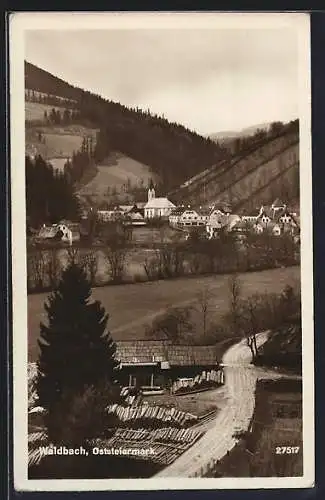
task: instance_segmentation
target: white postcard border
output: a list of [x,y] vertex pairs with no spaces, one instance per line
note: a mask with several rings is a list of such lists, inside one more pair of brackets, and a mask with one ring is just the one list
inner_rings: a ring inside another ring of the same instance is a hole
[[[32,491],[142,490],[193,489],[249,489],[272,488],[301,488],[312,487],[314,483],[314,361],[313,318],[312,180],[311,163],[311,117],[310,40],[309,15],[305,13],[236,13],[43,13],[12,13],[10,20],[10,47],[11,164],[12,230],[13,334],[13,369],[14,485],[17,490]],[[27,476],[28,453],[27,436],[27,323],[26,252],[25,180],[24,169],[25,158],[24,87],[24,34],[25,30],[44,29],[133,29],[159,29],[205,27],[209,29],[218,27],[235,29],[243,26],[244,21],[245,28],[254,29],[292,27],[298,30],[299,38],[300,126],[300,170],[301,200],[301,223],[303,230],[301,237],[301,279],[303,338],[303,444],[304,450],[303,465],[304,473],[303,477],[281,478],[230,478],[202,479],[174,478],[75,480],[29,480]]]

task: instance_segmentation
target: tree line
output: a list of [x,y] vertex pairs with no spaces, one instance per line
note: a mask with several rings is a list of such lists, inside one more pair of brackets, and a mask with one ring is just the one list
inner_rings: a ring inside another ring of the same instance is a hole
[[74,123],[80,123],[80,114],[78,110],[74,109],[64,108],[64,110],[52,107],[51,111],[44,110],[44,121],[46,125],[68,125]]
[[291,235],[287,234],[277,237],[267,234],[249,234],[244,242],[239,242],[235,235],[228,233],[221,234],[218,239],[208,240],[194,240],[182,241],[178,234],[170,241],[166,241],[165,228],[161,227],[161,240],[145,246],[150,250],[142,263],[142,274],[127,275],[127,264],[132,258],[132,254],[138,247],[132,240],[132,228],[117,222],[97,224],[95,217],[89,221],[89,238],[94,235],[102,241],[100,246],[80,248],[76,247],[65,249],[55,247],[46,249],[28,246],[27,255],[27,286],[29,292],[39,292],[51,289],[60,277],[71,252],[75,252],[75,259],[84,269],[93,286],[173,279],[179,277],[256,271],[299,264],[300,255],[298,246],[294,241]]
[[28,156],[25,157],[26,200],[26,214],[29,227],[39,227],[42,223],[47,223],[51,224],[56,223],[63,219],[78,220],[79,216],[79,205],[78,200],[75,194],[73,184],[66,174],[55,169],[39,155],[34,159]]
[[68,159],[64,166],[65,175],[69,178],[71,183],[74,184],[80,182],[88,169],[90,167],[95,165],[93,138],[91,136],[87,137],[84,137],[82,143],[81,148],[77,152],[73,152],[71,159]]

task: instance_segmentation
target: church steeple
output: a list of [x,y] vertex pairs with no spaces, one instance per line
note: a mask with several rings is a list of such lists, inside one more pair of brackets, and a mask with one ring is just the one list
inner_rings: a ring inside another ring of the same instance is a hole
[[149,184],[148,193],[148,201],[150,201],[155,198],[155,191],[152,179],[151,179]]

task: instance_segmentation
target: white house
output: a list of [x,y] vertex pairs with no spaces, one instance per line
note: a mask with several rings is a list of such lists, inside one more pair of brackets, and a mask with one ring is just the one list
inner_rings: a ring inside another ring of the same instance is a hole
[[294,215],[289,212],[290,211],[284,210],[282,214],[281,214],[279,218],[279,222],[285,224],[296,225],[296,223],[294,219]]
[[240,215],[228,213],[226,214],[221,211],[219,215],[216,211],[213,211],[210,216],[206,225],[206,230],[210,239],[214,237],[218,232],[221,228],[225,228],[226,231],[229,232],[233,231],[238,223],[242,221]]
[[169,222],[171,226],[194,227],[201,227],[206,225],[209,219],[210,210],[202,207],[193,208],[189,205],[186,207],[182,205],[181,207],[178,207],[172,211],[169,217]]
[[44,226],[39,230],[38,238],[43,239],[47,239],[60,240],[72,244],[72,242],[80,240],[80,228],[78,223],[74,223],[65,221],[62,221],[58,224],[54,224],[51,226]]
[[179,225],[181,215],[183,214],[185,210],[184,206],[180,206],[182,207],[177,207],[171,211],[170,215],[169,216],[169,225],[175,227]]
[[172,202],[165,197],[156,197],[154,188],[150,187],[148,191],[148,200],[144,207],[144,217],[147,219],[158,217],[159,218],[168,218],[175,206]]
[[206,210],[201,208],[197,209],[193,209],[189,207],[188,208],[184,210],[179,219],[179,224],[183,226],[205,226],[208,220],[209,214]]
[[64,220],[57,225],[57,230],[63,232],[61,240],[67,242],[71,243],[75,241],[79,241],[80,239],[80,231],[79,224],[73,223],[66,223]]
[[[97,219],[102,222],[106,222],[113,221],[119,219],[125,215],[125,210],[119,206],[118,206],[110,208],[97,211]],[[132,209],[132,204],[131,207]]]

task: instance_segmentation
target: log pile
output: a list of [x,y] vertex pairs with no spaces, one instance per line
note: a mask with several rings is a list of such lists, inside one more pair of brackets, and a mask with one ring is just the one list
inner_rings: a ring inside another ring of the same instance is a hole
[[200,431],[188,429],[180,429],[169,427],[150,431],[146,429],[118,429],[112,438],[104,442],[100,439],[91,441],[91,446],[97,446],[101,448],[130,449],[150,449],[151,453],[144,455],[128,455],[129,458],[141,460],[148,460],[165,466],[170,464],[190,447],[204,434]]
[[181,427],[193,425],[199,419],[195,415],[185,412],[174,407],[170,408],[164,407],[157,405],[151,405],[145,404],[134,406],[124,406],[116,404],[111,404],[107,410],[109,414],[115,414],[118,418],[120,422],[120,425],[127,425],[131,424],[138,427],[142,425],[146,427],[157,426],[161,427],[165,424],[177,427]]
[[173,382],[172,387],[172,393],[199,390],[205,387],[212,387],[224,384],[224,373],[222,369],[216,370],[213,369],[209,371],[202,371],[202,373],[197,375],[191,379],[179,379]]

